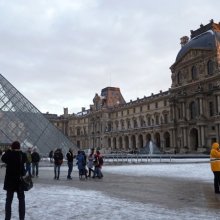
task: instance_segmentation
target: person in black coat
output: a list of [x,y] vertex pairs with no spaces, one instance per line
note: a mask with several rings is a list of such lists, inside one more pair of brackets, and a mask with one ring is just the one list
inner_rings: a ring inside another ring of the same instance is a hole
[[68,168],[68,172],[67,179],[72,179],[71,175],[73,168],[73,161],[74,157],[72,149],[70,148],[66,155]]
[[63,154],[61,148],[58,148],[54,153],[54,158],[53,156],[54,160],[54,179],[59,180],[60,174],[60,168],[63,162]]
[[7,150],[2,156],[1,160],[6,164],[6,171],[4,183],[4,187],[2,188],[7,191],[6,195],[5,214],[5,220],[10,220],[11,218],[11,205],[13,200],[14,192],[17,192],[17,197],[19,201],[19,218],[20,220],[24,220],[25,218],[25,198],[24,191],[20,186],[20,177],[24,175],[25,174],[25,170],[24,165],[26,161],[26,156],[20,149],[20,144],[17,140],[11,144],[11,149]]
[[40,156],[39,153],[38,153],[36,148],[34,148],[32,154],[31,153],[32,168],[32,177],[36,176],[37,177],[38,177],[39,169]]

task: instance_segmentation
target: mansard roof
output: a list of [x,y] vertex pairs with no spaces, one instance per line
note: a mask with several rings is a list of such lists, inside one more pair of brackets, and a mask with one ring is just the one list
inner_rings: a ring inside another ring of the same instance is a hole
[[201,25],[200,28],[194,31],[191,31],[191,39],[184,45],[182,47],[178,53],[176,58],[176,62],[178,62],[182,57],[186,55],[186,53],[192,49],[197,49],[212,50],[216,50],[217,48],[217,44],[220,43],[220,24],[217,24],[212,21],[214,20],[211,20],[211,22],[205,26]]

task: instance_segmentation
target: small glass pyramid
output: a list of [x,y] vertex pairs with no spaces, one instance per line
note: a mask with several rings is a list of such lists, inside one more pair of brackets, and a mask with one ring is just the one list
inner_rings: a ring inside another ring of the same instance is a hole
[[9,82],[0,74],[0,144],[8,145],[14,141],[19,141],[23,149],[30,147],[38,147],[40,154],[47,154],[52,150],[56,148],[62,148],[63,152],[67,152],[69,148],[77,149],[72,142],[51,123],[44,116],[33,104],[29,101]]

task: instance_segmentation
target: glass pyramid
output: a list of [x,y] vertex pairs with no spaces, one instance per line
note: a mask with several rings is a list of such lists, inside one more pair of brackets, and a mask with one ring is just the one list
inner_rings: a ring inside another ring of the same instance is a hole
[[14,141],[19,141],[23,149],[30,147],[38,147],[40,154],[47,154],[52,150],[56,148],[62,148],[63,153],[67,152],[69,148],[77,149],[72,142],[51,123],[44,116],[33,104],[29,101],[9,82],[0,74],[0,145],[10,145]]

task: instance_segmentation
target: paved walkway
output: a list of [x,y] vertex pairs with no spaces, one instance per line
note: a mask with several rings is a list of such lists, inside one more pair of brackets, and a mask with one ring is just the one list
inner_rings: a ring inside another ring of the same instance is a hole
[[[73,180],[66,180],[67,168],[62,167],[61,170],[61,180],[53,180],[53,169],[49,170],[45,168],[40,168],[40,178],[34,178],[34,184],[42,183],[40,184],[61,185],[75,187],[82,190],[92,190],[99,191],[110,196],[116,197],[130,201],[154,204],[160,205],[167,208],[172,209],[184,208],[191,209],[201,208],[216,211],[220,209],[220,196],[213,193],[213,184],[202,182],[192,180],[192,181],[187,180],[161,177],[136,177],[104,173],[104,178],[100,180],[98,179],[79,180],[77,171],[73,171]],[[3,182],[4,178],[5,168],[0,168],[0,182]]]

